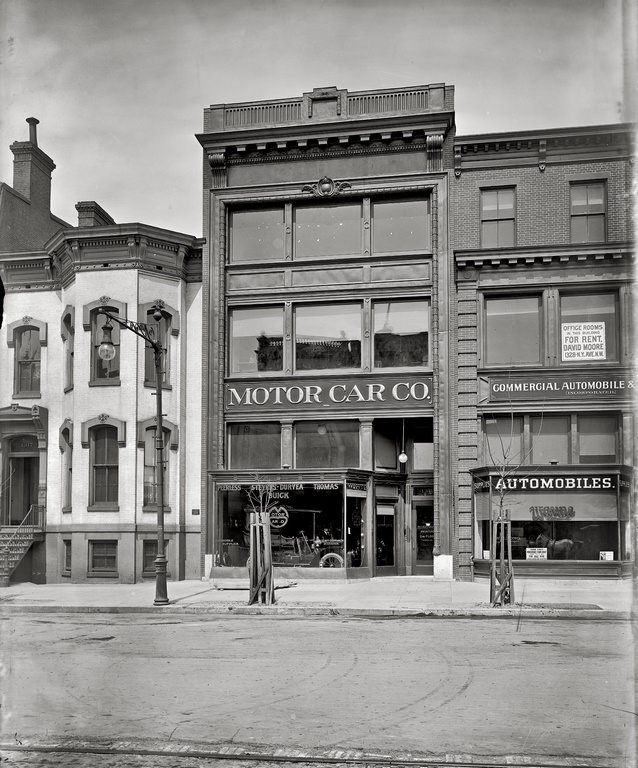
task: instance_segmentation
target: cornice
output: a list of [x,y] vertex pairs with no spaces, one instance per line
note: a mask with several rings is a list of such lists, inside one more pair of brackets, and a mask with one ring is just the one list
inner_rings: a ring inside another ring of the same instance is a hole
[[499,267],[524,266],[536,264],[555,264],[568,265],[633,261],[633,249],[631,243],[609,243],[611,244],[579,245],[571,244],[555,246],[538,246],[531,248],[460,250],[454,252],[455,263],[458,270]]

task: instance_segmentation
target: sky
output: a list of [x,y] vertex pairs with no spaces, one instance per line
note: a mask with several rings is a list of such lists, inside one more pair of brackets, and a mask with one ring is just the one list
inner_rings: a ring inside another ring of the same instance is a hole
[[76,201],[95,200],[119,223],[140,222],[197,236],[202,234],[202,150],[194,135],[202,131],[204,108],[212,104],[297,97],[318,87],[334,86],[352,91],[396,88],[440,82],[455,86],[456,123],[458,135],[615,123],[630,120],[623,80],[628,54],[629,0],[0,0],[0,180],[12,185],[12,142],[28,140],[27,117],[38,117],[38,145],[54,160],[52,212],[72,224],[77,224]]

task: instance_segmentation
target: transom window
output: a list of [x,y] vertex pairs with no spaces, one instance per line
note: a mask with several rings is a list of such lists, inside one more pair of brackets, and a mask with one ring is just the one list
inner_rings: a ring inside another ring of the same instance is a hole
[[264,468],[279,468],[281,464],[281,428],[279,423],[269,423],[246,423],[230,424],[228,428],[229,440],[229,468],[233,469],[250,468],[260,469]]
[[359,422],[352,420],[339,421],[301,422],[296,424],[295,431],[295,467],[302,468],[321,467],[325,468],[346,467],[359,467]]
[[509,247],[515,246],[515,188],[503,188],[501,189],[487,189],[481,190],[481,247],[486,248]]
[[426,253],[431,251],[431,216],[429,195],[416,198],[373,199],[367,198],[317,204],[306,203],[272,206],[256,209],[237,209],[229,213],[230,263],[277,261],[289,258],[300,260],[330,259],[348,256],[361,257],[376,254]]
[[606,207],[605,182],[590,182],[588,183],[573,183],[570,188],[571,204],[571,241],[574,243],[601,242],[605,241]]

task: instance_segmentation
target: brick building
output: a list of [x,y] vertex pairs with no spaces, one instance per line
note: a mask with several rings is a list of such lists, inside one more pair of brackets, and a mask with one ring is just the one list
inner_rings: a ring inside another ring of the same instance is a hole
[[500,509],[510,519],[517,573],[620,576],[632,560],[630,516],[634,455],[632,392],[629,126],[621,125],[464,137],[455,136],[453,87],[436,84],[402,89],[353,93],[335,88],[316,89],[297,98],[212,106],[204,111],[204,254],[204,465],[209,477],[204,489],[202,530],[206,569],[222,575],[245,575],[248,515],[256,493],[274,504],[272,531],[275,566],[282,575],[365,577],[386,574],[420,574],[467,579],[487,572],[491,521]]
[[[167,504],[166,535],[169,574],[174,578],[199,577],[199,448],[200,442],[201,242],[187,235],[137,223],[117,224],[95,201],[77,203],[78,223],[76,227],[50,214],[51,173],[56,166],[37,144],[36,120],[30,118],[30,141],[14,142],[14,186],[0,185],[0,275],[6,290],[3,325],[0,331],[0,464],[1,562],[3,579],[42,581],[114,579],[129,583],[154,574],[153,562],[156,550],[156,464],[153,447],[155,428],[155,371],[142,340],[130,332],[114,330],[116,357],[107,363],[97,356],[105,317],[99,311],[104,308],[122,317],[148,324],[150,305],[160,299],[168,316],[159,328],[166,349],[163,388]],[[14,560],[9,564],[7,544],[11,537]]]

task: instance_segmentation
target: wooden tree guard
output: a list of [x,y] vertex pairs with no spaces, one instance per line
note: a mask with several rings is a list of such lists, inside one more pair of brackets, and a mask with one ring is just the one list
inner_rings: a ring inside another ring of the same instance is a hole
[[275,602],[269,512],[250,512],[250,546],[249,569],[250,587],[249,606],[256,603],[269,605]]
[[[490,549],[491,570],[490,575],[490,598],[491,606],[504,605],[514,603],[514,578],[512,560],[511,523],[508,510],[504,510],[492,522]],[[497,572],[496,544],[500,540],[500,552]]]

